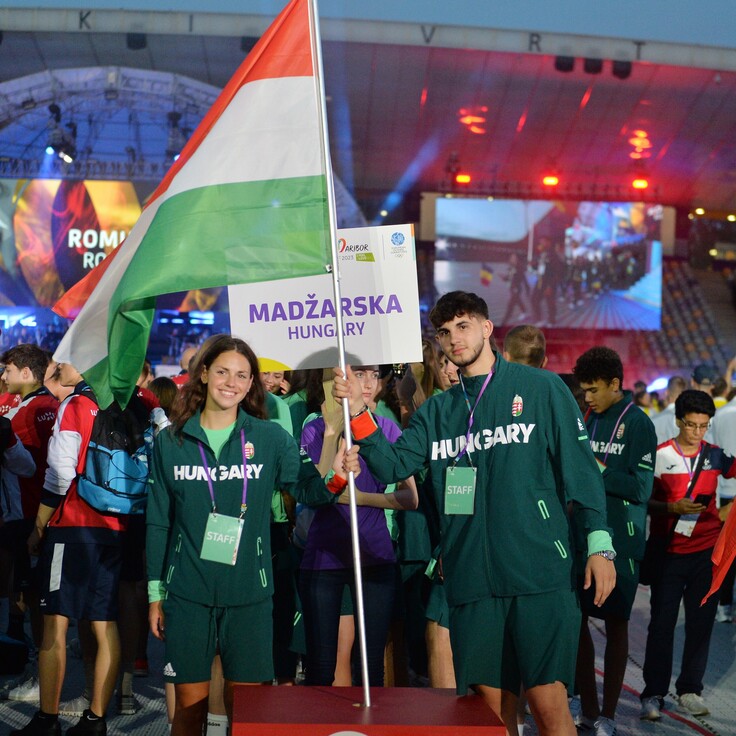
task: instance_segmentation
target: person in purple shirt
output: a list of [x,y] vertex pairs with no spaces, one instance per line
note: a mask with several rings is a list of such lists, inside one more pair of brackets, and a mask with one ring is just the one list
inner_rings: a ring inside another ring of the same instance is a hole
[[[338,643],[338,630],[344,589],[349,586],[355,608],[354,574],[347,491],[343,502],[328,509],[316,508],[308,533],[301,564],[299,591],[303,607],[307,654],[306,685],[331,685],[335,677]],[[386,493],[387,487],[375,479],[361,460],[361,468],[355,482],[364,595],[368,671],[370,686],[384,686],[384,650],[393,612],[396,583],[396,560],[384,510],[417,508],[418,499],[414,479],[408,479],[394,492]],[[322,406],[322,415],[303,427],[301,444],[322,474],[330,467],[328,461],[337,451],[343,429],[341,405]],[[373,408],[379,385],[378,366],[362,366],[354,370],[366,409]],[[389,441],[394,442],[402,432],[391,419],[376,417],[379,426]]]

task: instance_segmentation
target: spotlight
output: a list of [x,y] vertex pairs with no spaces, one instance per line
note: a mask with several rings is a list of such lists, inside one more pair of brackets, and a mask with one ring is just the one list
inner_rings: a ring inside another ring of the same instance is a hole
[[555,173],[550,173],[543,176],[542,180],[542,184],[546,187],[556,187],[559,183],[559,178]]
[[145,49],[147,45],[147,37],[145,33],[127,33],[126,38],[126,45],[128,49],[136,51]]
[[463,185],[471,183],[472,178],[469,174],[465,173],[457,173],[455,177],[455,182],[459,184],[463,184]]
[[53,103],[48,106],[50,117],[47,125],[48,131],[46,146],[46,154],[52,154],[56,153],[61,160],[68,164],[72,162],[77,154],[76,147],[77,125],[73,121],[66,124],[66,131],[61,125],[61,109],[57,104]]
[[603,66],[603,60],[599,58],[585,58],[583,66],[585,73],[590,74],[600,74],[602,70]]
[[614,77],[622,80],[627,79],[631,75],[632,67],[632,63],[629,61],[614,60],[612,63],[612,73]]
[[648,188],[649,184],[647,179],[642,176],[634,178],[631,184],[632,188],[639,190],[643,190]]
[[560,72],[567,73],[574,71],[575,60],[573,56],[556,56],[554,64],[556,70]]

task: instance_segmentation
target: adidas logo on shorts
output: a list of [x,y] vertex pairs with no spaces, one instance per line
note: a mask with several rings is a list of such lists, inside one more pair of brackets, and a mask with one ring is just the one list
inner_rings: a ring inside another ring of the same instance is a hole
[[652,457],[651,453],[647,453],[646,455],[642,457],[642,461],[648,462],[652,462]]
[[164,676],[169,677],[176,677],[176,673],[173,668],[171,664],[172,663],[167,663],[164,668],[163,673]]

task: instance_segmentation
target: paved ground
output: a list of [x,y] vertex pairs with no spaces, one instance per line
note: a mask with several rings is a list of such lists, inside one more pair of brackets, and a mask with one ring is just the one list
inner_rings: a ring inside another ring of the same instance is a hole
[[[640,722],[638,695],[643,686],[642,667],[648,617],[648,588],[640,587],[630,625],[630,658],[623,692],[617,713],[618,736],[650,735],[655,736],[689,735],[700,734],[704,736],[736,736],[736,624],[716,624],[711,645],[709,665],[706,675],[704,697],[712,713],[702,718],[687,718],[676,712],[672,692],[668,697],[662,719],[658,723]],[[160,672],[163,664],[160,644],[152,640],[149,646],[149,656],[152,674],[146,678],[135,678],[135,690],[140,709],[134,716],[111,716],[108,720],[108,735],[135,734],[139,736],[165,736],[167,729],[163,697],[163,684],[161,676],[152,673]],[[25,724],[35,710],[36,705],[3,701],[0,705],[0,736],[6,736],[12,730]],[[77,696],[81,693],[83,680],[80,660],[70,655],[69,664],[69,677],[64,689],[64,698]],[[675,656],[675,678],[677,674],[682,647],[683,621],[681,616],[676,633]],[[596,628],[594,634],[598,656],[598,668],[602,670],[602,653],[605,640],[603,631]],[[529,717],[526,733],[531,736],[537,733]],[[71,725],[72,720],[63,720],[63,726]],[[0,678],[1,685],[8,678]]]

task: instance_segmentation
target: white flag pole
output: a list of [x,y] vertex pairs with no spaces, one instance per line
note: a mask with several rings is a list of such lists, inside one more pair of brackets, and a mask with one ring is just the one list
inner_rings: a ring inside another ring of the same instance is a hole
[[[314,69],[322,138],[322,149],[325,165],[332,262],[332,271],[335,305],[338,348],[338,359],[340,368],[346,375],[346,362],[338,253],[337,248],[337,224],[333,177],[330,154],[321,46],[317,0],[308,0],[310,28]],[[348,477],[350,497],[350,520],[356,595],[356,607],[355,614],[359,644],[361,669],[363,686],[364,707],[371,707],[370,689],[368,673],[365,625],[365,615],[357,511],[355,496],[354,474],[350,472]],[[343,401],[344,436],[347,450],[352,446],[350,427],[350,408],[349,401],[346,397]]]

